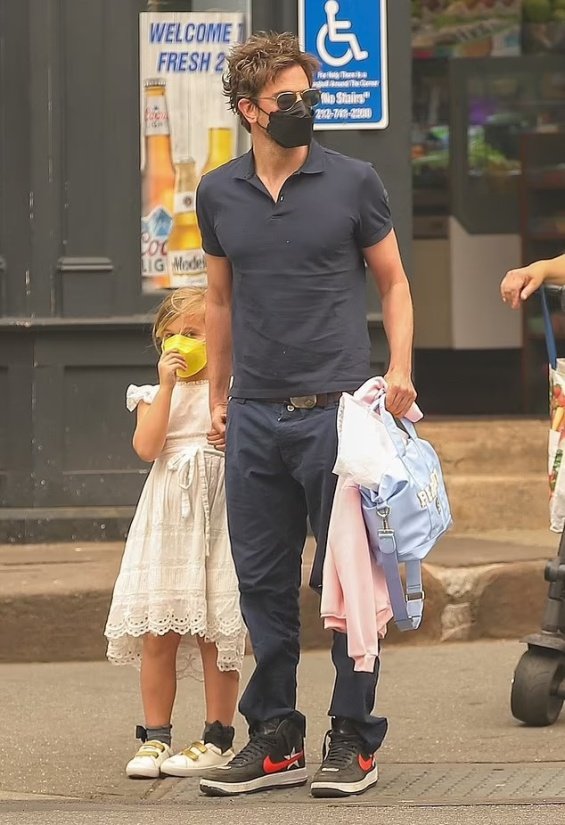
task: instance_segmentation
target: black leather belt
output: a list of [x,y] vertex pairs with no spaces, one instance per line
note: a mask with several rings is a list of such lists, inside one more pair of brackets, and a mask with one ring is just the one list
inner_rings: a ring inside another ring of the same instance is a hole
[[342,394],[342,390],[337,392],[313,394],[304,396],[296,396],[285,398],[275,398],[255,399],[267,403],[279,403],[299,409],[311,409],[315,407],[325,407],[339,400]]

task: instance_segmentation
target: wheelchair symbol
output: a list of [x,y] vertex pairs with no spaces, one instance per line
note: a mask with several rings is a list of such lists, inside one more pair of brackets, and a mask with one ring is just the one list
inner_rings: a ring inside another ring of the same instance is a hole
[[[339,12],[339,2],[335,0],[327,0],[324,7],[326,17],[326,21],[319,30],[316,43],[318,53],[323,61],[332,67],[341,67],[350,62],[352,58],[358,61],[366,59],[370,54],[366,51],[361,49],[357,36],[350,31],[352,24],[350,20],[336,20]],[[326,40],[330,43],[347,43],[348,47],[344,54],[337,57],[329,53],[326,46]]]

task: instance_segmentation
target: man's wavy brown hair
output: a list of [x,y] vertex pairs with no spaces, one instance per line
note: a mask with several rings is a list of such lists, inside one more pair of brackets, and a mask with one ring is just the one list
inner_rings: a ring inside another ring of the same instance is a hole
[[233,112],[239,115],[242,125],[250,132],[250,125],[238,109],[238,103],[243,98],[255,100],[265,85],[273,81],[281,71],[295,65],[301,66],[307,76],[309,85],[313,84],[313,79],[319,67],[319,62],[314,56],[302,51],[297,36],[291,33],[259,32],[250,36],[244,43],[234,46],[229,55],[226,70],[223,77],[223,87],[225,95]]

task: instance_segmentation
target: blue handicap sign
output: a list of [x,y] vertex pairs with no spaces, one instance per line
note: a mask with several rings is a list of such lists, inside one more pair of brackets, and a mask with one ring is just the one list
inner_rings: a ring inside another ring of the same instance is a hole
[[321,90],[322,100],[316,111],[315,129],[382,129],[388,126],[387,58],[386,47],[386,0],[299,0],[299,31],[302,48],[317,57],[321,65],[314,84]]

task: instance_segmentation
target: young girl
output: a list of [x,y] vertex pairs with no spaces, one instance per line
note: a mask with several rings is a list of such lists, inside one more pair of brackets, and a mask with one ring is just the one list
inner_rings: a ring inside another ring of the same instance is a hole
[[[165,299],[156,316],[152,337],[161,356],[158,364],[159,382],[158,386],[130,386],[127,391],[127,409],[137,409],[137,422],[132,446],[142,460],[154,462],[143,490],[130,529],[105,631],[111,663],[139,665],[145,726],[135,730],[143,745],[125,767],[128,777],[155,778],[161,773],[178,776],[194,775],[207,768],[225,764],[232,756],[233,724],[246,632],[239,608],[238,587],[228,539],[224,486],[224,443],[210,428],[204,323],[205,289],[179,289]],[[171,718],[178,676],[199,675],[203,672],[207,716],[202,738],[174,756],[171,747]],[[171,336],[182,336],[171,341],[172,349],[166,343]]]

